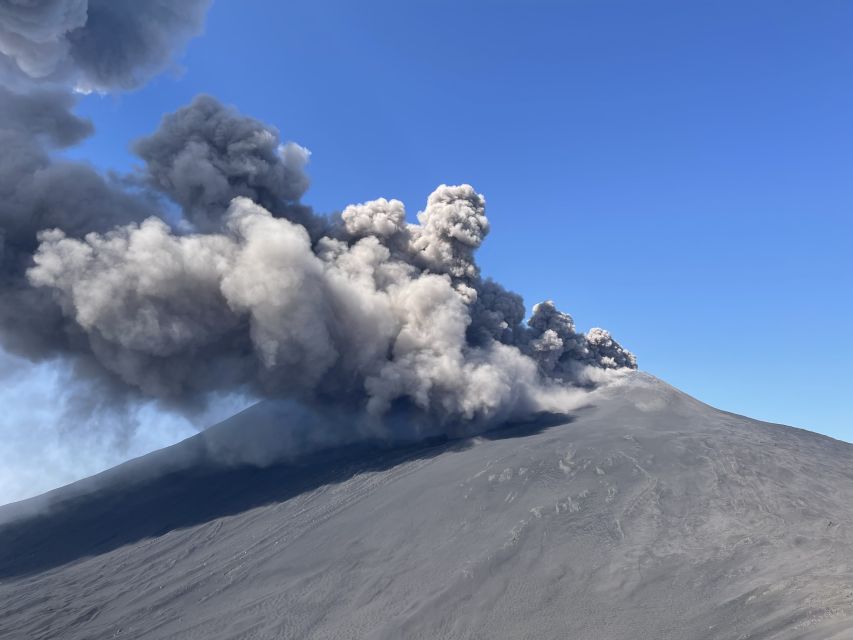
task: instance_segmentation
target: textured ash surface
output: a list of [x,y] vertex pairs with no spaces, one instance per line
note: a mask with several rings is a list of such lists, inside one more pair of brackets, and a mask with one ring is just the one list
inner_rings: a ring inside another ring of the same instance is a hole
[[590,395],[590,404],[565,420],[518,426],[482,437],[385,451],[363,445],[281,466],[216,468],[206,463],[204,439],[198,437],[46,496],[0,509],[0,638],[440,638],[707,639],[853,639],[853,446],[811,433],[756,421],[710,408],[643,374],[632,374],[625,382]]

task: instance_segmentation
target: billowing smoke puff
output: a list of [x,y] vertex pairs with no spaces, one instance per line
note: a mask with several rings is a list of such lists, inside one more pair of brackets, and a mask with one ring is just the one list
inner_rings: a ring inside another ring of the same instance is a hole
[[277,130],[251,118],[245,117],[208,96],[199,96],[188,106],[164,118],[160,128],[154,135],[135,142],[134,150],[146,163],[143,175],[146,183],[181,205],[185,219],[198,231],[210,231],[222,228],[222,219],[233,198],[237,196],[248,197],[277,215],[290,218],[318,233],[321,223],[307,207],[298,204],[299,199],[307,189],[309,181],[304,171],[308,158],[307,150],[293,143],[281,144]]
[[103,91],[136,87],[167,64],[173,51],[186,40],[200,31],[210,0],[29,0],[0,0],[0,78],[6,86],[31,85],[35,83],[57,83],[83,90]]
[[595,327],[586,335],[576,332],[572,317],[556,309],[552,300],[535,305],[528,324],[536,336],[529,343],[534,357],[538,360],[543,371],[551,375],[571,378],[576,371],[578,365],[591,365],[603,368],[636,368],[636,358],[614,341],[608,331]]
[[[0,89],[0,263],[0,345],[30,358],[70,357],[88,377],[106,381],[98,387],[126,389],[178,405],[201,402],[223,393],[340,403],[378,417],[397,406],[414,407],[440,424],[462,420],[481,425],[542,409],[548,398],[586,379],[589,369],[636,368],[636,360],[603,330],[578,333],[571,318],[548,302],[537,305],[526,325],[522,298],[481,275],[474,254],[489,232],[484,198],[468,185],[437,187],[412,225],[401,201],[381,199],[347,207],[337,217],[320,217],[299,201],[307,187],[307,149],[282,141],[277,131],[204,95],[164,119],[159,130],[133,146],[144,164],[132,178],[103,177],[87,165],[53,159],[50,151],[72,145],[91,133],[92,124],[71,114],[75,98],[54,88],[31,87],[58,83],[101,90],[134,86],[167,61],[168,52],[199,28],[207,2],[97,0],[25,2],[0,0],[0,59],[8,82],[29,82],[29,94]],[[158,205],[164,197],[180,206],[183,218],[170,226]]]

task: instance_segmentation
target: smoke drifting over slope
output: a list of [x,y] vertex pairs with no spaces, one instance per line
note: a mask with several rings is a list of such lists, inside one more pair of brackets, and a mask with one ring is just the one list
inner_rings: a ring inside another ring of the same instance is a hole
[[[163,120],[159,131],[133,145],[144,164],[133,178],[103,177],[85,164],[56,160],[50,152],[77,142],[92,132],[92,124],[72,114],[75,99],[55,83],[101,90],[128,88],[165,64],[165,52],[199,29],[206,2],[180,3],[70,2],[0,3],[0,46],[7,84],[18,89],[29,82],[29,93],[0,89],[0,136],[7,151],[0,160],[0,342],[7,349],[30,358],[70,358],[89,376],[122,391],[161,399],[176,406],[197,404],[223,392],[341,403],[377,417],[401,403],[427,413],[439,422],[464,420],[483,424],[545,408],[544,398],[590,378],[591,369],[637,368],[635,358],[600,328],[580,334],[571,319],[549,302],[538,304],[527,323],[522,298],[481,275],[474,254],[490,231],[483,197],[468,185],[437,187],[411,225],[401,201],[381,199],[346,207],[338,217],[319,216],[299,201],[308,186],[306,149],[294,143],[283,143],[277,130],[203,95]],[[158,208],[164,197],[181,206],[182,220],[170,227]]]

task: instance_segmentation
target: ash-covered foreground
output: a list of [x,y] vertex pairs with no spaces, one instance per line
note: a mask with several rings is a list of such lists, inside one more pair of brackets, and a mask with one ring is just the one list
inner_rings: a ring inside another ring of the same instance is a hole
[[[0,508],[0,611],[0,638],[425,638],[721,639],[836,639],[853,638],[853,446],[804,431],[759,422],[710,408],[643,374],[634,374],[589,395],[589,404],[568,417],[520,425],[473,439],[437,442],[389,450],[364,445],[267,468],[210,465],[204,435],[35,500]],[[226,429],[253,429],[231,421]]]

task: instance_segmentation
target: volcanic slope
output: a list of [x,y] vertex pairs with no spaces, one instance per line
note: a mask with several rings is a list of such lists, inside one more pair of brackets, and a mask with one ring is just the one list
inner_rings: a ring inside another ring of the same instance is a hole
[[[204,434],[82,482],[0,510],[0,627],[0,639],[194,638],[205,639],[258,638],[555,638],[623,640],[849,639],[853,631],[853,446],[805,431],[760,422],[711,408],[642,373],[589,394],[589,403],[566,418],[514,426],[478,437],[390,449],[355,445],[268,467],[218,466],[205,461]],[[251,410],[219,429],[253,428]]]

